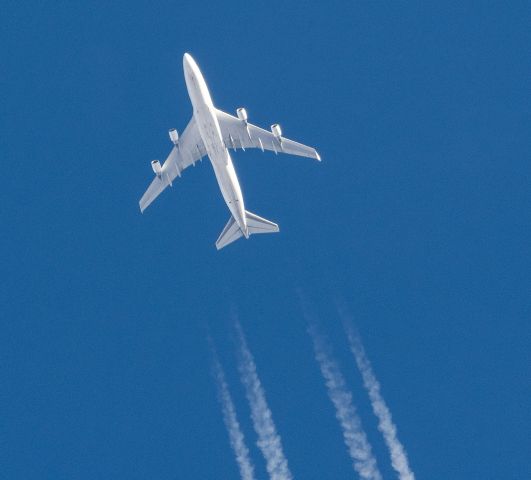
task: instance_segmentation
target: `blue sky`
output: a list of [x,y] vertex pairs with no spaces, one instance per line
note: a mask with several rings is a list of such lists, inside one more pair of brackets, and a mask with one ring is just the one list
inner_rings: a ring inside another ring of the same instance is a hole
[[[3,226],[0,353],[1,407],[0,461],[5,479],[130,478],[239,478],[211,378],[207,331],[215,340],[259,479],[267,478],[237,370],[230,311],[237,310],[295,479],[356,478],[314,356],[296,291],[304,290],[347,380],[384,478],[396,478],[340,323],[334,301],[343,297],[359,329],[417,479],[529,478],[530,251],[530,10],[528,2],[390,2],[189,2],[38,3],[4,1],[0,37],[2,65],[0,151],[4,173],[0,213]],[[279,223],[282,232],[238,242],[217,253],[213,244],[229,217],[207,160],[192,169],[141,216],[137,202],[152,177],[149,161],[169,153],[168,128],[184,129],[192,113],[182,73],[182,55],[187,50],[198,61],[218,107],[230,112],[244,105],[252,122],[265,127],[279,121],[285,135],[317,147],[324,162],[250,151],[233,154],[248,209]]]

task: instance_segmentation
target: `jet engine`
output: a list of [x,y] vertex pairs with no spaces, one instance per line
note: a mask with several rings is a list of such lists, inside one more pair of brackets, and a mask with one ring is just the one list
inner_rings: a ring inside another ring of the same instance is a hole
[[162,172],[162,168],[159,161],[157,160],[153,160],[151,163],[152,168],[155,174],[159,177],[161,176]]
[[174,145],[177,145],[179,137],[178,133],[176,129],[170,129],[169,132],[169,136]]
[[241,107],[237,109],[237,114],[238,118],[246,124],[247,124],[248,115],[247,115],[245,108],[241,108]]
[[282,133],[279,124],[275,124],[271,125],[271,131],[276,138],[277,138],[280,142]]

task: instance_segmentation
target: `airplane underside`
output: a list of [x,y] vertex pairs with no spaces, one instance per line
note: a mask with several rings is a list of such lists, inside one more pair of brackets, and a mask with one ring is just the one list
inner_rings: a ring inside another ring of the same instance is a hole
[[252,148],[313,158],[320,161],[319,155],[315,149],[283,137],[279,124],[272,125],[270,132],[248,122],[246,109],[237,108],[237,116],[233,116],[214,107],[203,76],[196,63],[189,54],[185,54],[183,60],[185,79],[194,114],[180,138],[175,129],[170,130],[169,135],[174,146],[163,165],[157,159],[151,162],[155,177],[139,202],[142,213],[168,186],[173,186],[173,182],[188,167],[208,155],[211,161],[224,199],[231,213],[231,217],[215,243],[218,250],[242,237],[247,238],[253,234],[279,232],[278,225],[246,210],[238,179],[227,148],[242,149]]

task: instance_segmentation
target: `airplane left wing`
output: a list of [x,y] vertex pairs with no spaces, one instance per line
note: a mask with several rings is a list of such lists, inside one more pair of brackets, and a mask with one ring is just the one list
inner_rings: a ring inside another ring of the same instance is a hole
[[276,125],[272,126],[276,133],[262,129],[246,121],[246,114],[244,110],[245,119],[240,119],[220,110],[216,110],[218,120],[223,138],[226,148],[231,148],[235,149],[240,148],[244,149],[249,148],[259,148],[263,151],[268,150],[278,153],[286,153],[321,160],[319,155],[315,149],[281,136],[280,126]]
[[173,180],[178,176],[187,168],[206,155],[206,150],[193,116],[185,129],[176,146],[174,146],[160,170],[138,203],[142,212],[165,190],[168,185],[172,185]]

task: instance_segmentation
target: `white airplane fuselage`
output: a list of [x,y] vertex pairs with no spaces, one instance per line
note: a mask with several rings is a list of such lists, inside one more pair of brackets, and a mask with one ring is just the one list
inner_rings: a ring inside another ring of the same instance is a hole
[[201,136],[211,163],[223,197],[231,213],[245,237],[249,237],[242,192],[229,152],[224,143],[216,113],[208,88],[201,72],[196,63],[190,55],[185,54],[183,60],[184,74],[188,92],[193,108],[193,116]]

